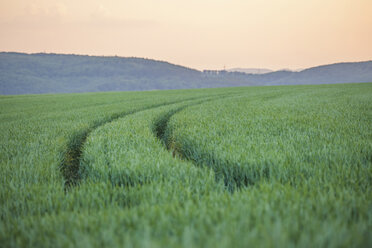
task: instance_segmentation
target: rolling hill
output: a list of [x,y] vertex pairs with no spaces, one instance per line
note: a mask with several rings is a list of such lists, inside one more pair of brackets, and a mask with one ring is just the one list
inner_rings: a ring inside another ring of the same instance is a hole
[[305,84],[372,82],[372,61],[351,63],[341,63],[310,68],[299,72],[287,71],[279,71],[262,74],[249,74],[240,72],[218,71],[200,71],[162,61],[140,58],[111,57],[57,54],[47,54],[43,53],[31,54],[8,52],[0,52],[0,94],[8,95],[13,94],[69,93],[78,92],[125,91],[172,89],[205,88],[239,86],[268,85]]

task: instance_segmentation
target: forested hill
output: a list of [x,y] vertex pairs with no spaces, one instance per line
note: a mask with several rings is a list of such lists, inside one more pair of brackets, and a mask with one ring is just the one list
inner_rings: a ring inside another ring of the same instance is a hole
[[193,88],[200,87],[201,72],[183,67],[164,62],[138,58],[106,57],[52,54],[33,54],[11,53],[0,53],[0,94],[54,93],[67,92],[121,91],[126,90],[176,89],[179,88]]
[[353,63],[342,63],[311,68],[300,72],[280,71],[263,74],[249,74],[237,72],[217,71],[200,71],[160,61],[140,58],[109,57],[55,54],[47,54],[43,53],[37,54],[13,53],[1,52],[0,57],[0,94],[62,93],[79,92],[117,91],[142,90],[169,89],[202,88],[256,85],[308,84],[333,83],[372,82],[372,61]]

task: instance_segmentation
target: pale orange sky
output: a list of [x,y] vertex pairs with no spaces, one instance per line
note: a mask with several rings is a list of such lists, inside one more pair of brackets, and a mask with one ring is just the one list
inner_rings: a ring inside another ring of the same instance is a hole
[[0,51],[69,53],[95,55],[110,55],[142,57],[163,60],[198,69],[217,69],[237,67],[258,67],[274,69],[289,68],[304,68],[317,65],[346,61],[372,60],[372,0],[107,0],[103,1],[93,0],[0,0]]

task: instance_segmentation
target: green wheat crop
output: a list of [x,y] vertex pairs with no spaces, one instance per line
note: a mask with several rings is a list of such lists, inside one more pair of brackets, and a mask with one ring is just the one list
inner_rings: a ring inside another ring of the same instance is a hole
[[16,96],[0,96],[0,166],[1,170],[0,205],[0,247],[7,247],[368,247],[372,245],[372,94],[372,84],[347,84],[339,85],[259,87],[141,92]]

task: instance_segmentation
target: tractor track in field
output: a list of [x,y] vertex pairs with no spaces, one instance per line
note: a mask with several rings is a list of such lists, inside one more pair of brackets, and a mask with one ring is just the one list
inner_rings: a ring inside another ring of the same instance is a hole
[[[169,133],[172,133],[168,125],[170,120],[174,115],[187,108],[193,106],[204,103],[209,101],[213,101],[213,99],[195,103],[177,108],[161,116],[155,121],[153,131],[154,135],[162,142],[164,146],[173,156],[183,160],[192,162],[195,166],[202,167],[207,167],[214,171],[216,180],[217,182],[222,180],[227,190],[232,193],[238,189],[254,185],[258,178],[268,178],[270,175],[269,168],[265,166],[261,171],[251,171],[249,177],[240,175],[244,175],[244,168],[237,164],[227,161],[223,161],[218,158],[211,152],[204,152],[198,151],[197,159],[193,156],[194,154],[188,148],[180,147],[171,140],[169,138]],[[196,151],[199,149],[192,149],[191,150]]]
[[60,164],[60,170],[64,178],[65,182],[65,189],[67,189],[78,184],[81,178],[79,173],[80,163],[83,148],[88,136],[96,129],[106,124],[129,115],[137,113],[143,111],[153,109],[164,106],[180,103],[188,101],[196,100],[207,97],[205,96],[201,97],[193,97],[185,99],[173,101],[165,103],[156,104],[142,108],[130,111],[126,111],[121,113],[113,114],[110,118],[106,119],[96,122],[90,127],[86,129],[81,132],[75,134],[70,140],[68,144],[67,149],[62,155],[62,161]]
[[[220,99],[237,96],[236,94],[223,94],[211,96],[193,97],[190,98],[157,104],[134,110],[115,114],[107,119],[94,123],[90,128],[86,129],[82,132],[75,134],[68,144],[68,148],[63,155],[63,159],[60,165],[60,170],[65,180],[65,190],[67,190],[71,187],[78,185],[81,179],[80,170],[80,163],[84,145],[88,137],[93,131],[102,126],[124,117],[144,111],[158,108],[164,106],[190,101],[197,101],[171,110],[155,119],[152,131],[155,137],[161,141],[166,149],[175,157],[191,162],[196,166],[202,167],[206,166],[215,171],[216,176],[216,180],[224,180],[226,188],[233,192],[236,187],[246,186],[250,184],[250,182],[242,182],[233,178],[228,178],[228,175],[223,175],[217,170],[215,165],[232,166],[214,158],[202,161],[193,159],[181,150],[171,144],[165,134],[168,130],[168,123],[172,116],[187,108],[215,100]],[[210,158],[212,154],[201,154],[202,157]],[[231,187],[231,181],[233,181],[234,187]]]

